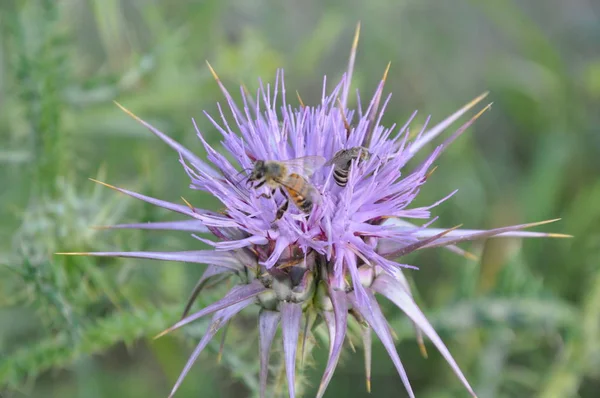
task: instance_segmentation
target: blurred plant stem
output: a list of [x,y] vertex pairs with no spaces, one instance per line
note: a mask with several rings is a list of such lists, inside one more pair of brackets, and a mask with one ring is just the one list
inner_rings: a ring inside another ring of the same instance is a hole
[[30,141],[32,155],[31,162],[31,170],[33,177],[30,200],[45,194],[54,196],[57,177],[73,177],[73,166],[70,150],[70,138],[62,122],[65,105],[62,94],[67,83],[68,69],[67,65],[68,35],[61,17],[60,3],[52,0],[38,0],[20,3],[11,10],[3,13],[2,23],[5,27],[8,39],[8,46],[13,55],[14,90],[20,101],[20,107],[23,111],[24,122]]

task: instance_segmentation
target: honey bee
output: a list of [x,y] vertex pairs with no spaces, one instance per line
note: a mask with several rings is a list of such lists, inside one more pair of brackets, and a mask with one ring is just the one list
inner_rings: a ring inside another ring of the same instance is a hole
[[307,214],[311,211],[315,203],[319,200],[318,192],[314,186],[306,179],[311,175],[325,163],[325,158],[318,156],[306,156],[294,159],[279,161],[269,161],[257,160],[254,164],[252,172],[248,178],[248,182],[252,184],[253,188],[257,189],[265,185],[271,188],[271,193],[259,195],[262,197],[268,198],[272,197],[279,188],[287,199],[279,208],[276,216],[276,220],[280,219],[288,208],[290,199],[300,211]]
[[360,146],[340,150],[336,153],[333,158],[328,161],[325,165],[326,166],[334,165],[333,177],[338,186],[345,187],[347,183],[352,161],[356,159],[360,161],[367,161],[370,159],[371,155],[367,148]]

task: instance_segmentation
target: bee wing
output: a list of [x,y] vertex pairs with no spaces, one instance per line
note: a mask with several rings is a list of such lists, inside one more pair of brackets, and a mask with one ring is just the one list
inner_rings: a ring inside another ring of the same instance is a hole
[[282,163],[286,165],[292,172],[309,177],[317,170],[325,164],[326,160],[323,156],[305,156],[298,158],[280,161]]
[[371,155],[368,149],[361,146],[349,148],[347,149],[343,149],[337,152],[324,166],[337,165],[343,165],[361,156],[365,158],[360,160],[368,160]]
[[328,161],[325,164],[325,166],[330,166],[336,164],[340,158],[341,159],[345,154],[346,153],[342,150],[340,150]]
[[299,176],[304,180],[304,184],[309,188],[303,192],[300,190],[298,190],[296,184],[292,183],[287,179],[278,180],[278,183],[289,192],[299,196],[304,196],[304,195],[314,203],[321,203],[321,195],[315,186],[304,178],[305,177]]

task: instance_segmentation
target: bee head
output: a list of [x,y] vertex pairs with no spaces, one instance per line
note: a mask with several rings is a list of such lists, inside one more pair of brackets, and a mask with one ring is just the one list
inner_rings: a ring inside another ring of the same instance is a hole
[[247,181],[250,183],[255,182],[259,182],[264,179],[265,175],[266,168],[265,167],[265,162],[261,160],[257,160],[254,164],[253,170],[252,171]]
[[359,147],[360,159],[362,161],[367,161],[371,158],[371,154],[370,153],[367,149],[363,147]]

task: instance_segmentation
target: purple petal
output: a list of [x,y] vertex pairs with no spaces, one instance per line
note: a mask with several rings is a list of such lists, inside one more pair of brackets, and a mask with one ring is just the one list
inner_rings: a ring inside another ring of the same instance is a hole
[[390,328],[375,298],[370,290],[365,289],[365,292],[370,302],[368,307],[358,305],[358,303],[353,292],[348,294],[347,296],[356,310],[363,316],[378,336],[392,360],[410,397],[415,398],[415,397],[406,373],[396,350],[393,339],[390,332]]
[[[410,297],[413,297],[409,283],[404,274],[400,268],[396,268],[390,269],[390,267],[382,267],[388,274],[391,278],[397,282],[399,288],[403,289]],[[421,353],[425,359],[427,356],[426,348],[424,344],[422,332],[414,322],[412,322],[414,327],[417,340]],[[393,262],[383,259],[391,264],[395,264]],[[377,263],[381,263],[378,260]],[[397,265],[400,266],[400,264]]]
[[200,139],[204,147],[207,152],[207,159],[213,163],[213,165],[219,169],[222,175],[227,176],[232,176],[236,174],[236,170],[227,159],[227,158],[220,153],[215,150],[205,139],[194,118],[192,118],[192,123],[197,133],[198,138]]
[[171,252],[97,252],[75,253],[58,253],[56,254],[75,255],[80,255],[104,257],[142,258],[146,259],[170,261],[176,261],[192,263],[208,264],[215,265],[229,269],[233,271],[238,271],[242,269],[244,265],[231,253],[217,251],[208,250],[204,251],[193,251]]
[[89,179],[92,181],[98,183],[127,195],[151,204],[160,207],[176,212],[190,216],[195,218],[198,215],[188,207],[183,205],[180,205],[158,199],[154,198],[125,189],[117,187],[111,185],[94,179]]
[[247,247],[253,245],[264,245],[268,243],[268,240],[262,236],[252,235],[250,237],[238,240],[214,242],[206,239],[197,238],[203,242],[213,246],[218,250],[228,251],[242,248]]
[[464,114],[488,95],[488,93],[486,92],[473,100],[469,103],[445,119],[441,122],[424,133],[422,137],[412,143],[407,149],[407,151],[410,157],[414,156],[420,149],[440,134],[453,123]]
[[359,306],[368,309],[370,305],[370,301],[367,294],[364,286],[362,285],[356,262],[356,256],[349,253],[350,252],[345,252],[344,255],[346,270],[348,270],[352,280],[352,284],[354,291],[354,296]]
[[234,221],[227,217],[204,210],[176,204],[147,196],[124,189],[120,188],[93,179],[89,179],[130,196],[154,205],[160,207],[189,216],[200,221],[205,225],[219,228],[232,227],[236,228],[240,226]]
[[[412,223],[400,218],[389,218],[383,225],[389,225],[400,226],[401,228],[405,228],[409,230],[411,235],[414,236],[425,237],[418,235],[421,231],[431,231],[437,229],[431,229],[429,228],[425,229]],[[444,248],[464,257],[472,259],[478,259],[475,255],[457,246],[453,245],[447,245],[449,246],[444,246]],[[381,240],[380,245],[388,242],[382,241]],[[440,228],[437,232],[438,233],[443,231]],[[390,246],[395,245],[394,243],[390,242]],[[449,236],[452,236],[450,232]]]
[[389,63],[379,84],[368,108],[366,117],[367,121],[367,128],[363,142],[363,146],[370,147],[371,142],[374,130],[380,124],[376,122],[376,118],[379,113],[379,105],[383,91],[384,86],[390,66]]
[[[397,273],[394,273],[393,279],[397,284],[398,288],[403,289],[406,294],[412,298],[413,296],[408,281],[405,276],[403,272],[399,269]],[[419,346],[421,353],[423,357],[427,358],[427,352],[424,344],[423,333],[416,323],[412,321],[416,336],[417,342]]]
[[372,331],[370,327],[362,327],[362,337],[364,350],[365,370],[367,391],[370,393],[371,391],[371,382],[372,348]]
[[289,247],[290,241],[285,237],[281,236],[276,239],[274,248],[271,254],[268,259],[260,264],[265,266],[268,269],[272,268],[276,264],[280,257],[283,252]]
[[442,142],[443,143],[436,148],[438,149],[430,159],[432,161],[436,159],[440,156],[442,152],[460,136],[485,112],[491,108],[492,103],[490,103],[469,120],[460,127],[449,137]]
[[[514,231],[510,232],[501,232],[489,237],[521,238],[537,238],[560,237],[572,237],[571,235],[552,233],[539,232],[521,231]],[[464,238],[470,235],[479,236],[494,230],[482,230],[460,229],[449,232],[442,241],[446,238],[454,238],[459,237]],[[444,229],[432,228],[428,228],[424,230],[415,232],[415,236],[422,238],[423,237],[428,237],[437,234]],[[503,227],[506,228],[513,228],[511,227]]]
[[[497,236],[502,234],[506,237],[510,233],[514,234],[516,231],[557,221],[561,219],[554,219],[545,221],[523,224],[504,227],[481,231],[473,233],[466,232],[462,233],[458,230],[450,231],[456,233],[451,237],[446,237],[435,242],[430,242],[422,247],[426,248],[437,247],[467,241],[478,239],[483,239]],[[570,237],[569,235],[555,234],[545,236]],[[428,240],[426,239],[422,241]]]
[[282,320],[281,322],[282,326],[283,344],[284,348],[285,364],[289,393],[290,398],[295,398],[295,370],[296,354],[302,311],[302,306],[300,303],[284,302],[281,305]]
[[147,128],[154,134],[184,157],[189,162],[197,168],[210,176],[217,177],[218,175],[211,167],[182,145],[148,123],[138,117],[118,103],[114,103],[121,108],[125,112]]
[[335,316],[333,312],[325,310],[320,313],[328,329],[329,337],[330,339],[329,344],[329,350],[330,356],[333,349],[333,346],[335,334]]
[[271,345],[276,332],[279,321],[281,316],[279,312],[275,311],[270,311],[263,309],[259,315],[259,340],[260,362],[260,397],[265,398],[266,387],[268,374],[268,369]]
[[414,243],[406,245],[399,249],[391,252],[381,253],[380,255],[387,258],[397,258],[410,253],[419,249],[426,246],[431,243],[439,239],[447,234],[454,229],[449,229],[430,237]]
[[328,314],[324,317],[329,329],[330,349],[328,362],[317,394],[317,398],[322,397],[332,377],[340,356],[343,343],[347,327],[348,306],[345,292],[340,290],[336,290],[329,287],[329,296],[333,305],[334,313],[334,319],[330,319],[331,315],[328,311],[322,314]]
[[222,299],[215,302],[195,313],[178,322],[158,335],[156,336],[159,337],[167,333],[177,329],[204,316],[227,307],[231,306],[254,297],[267,290],[260,281],[255,280],[251,283],[246,285],[238,285],[233,287]]
[[208,228],[199,220],[183,220],[181,221],[157,222],[124,224],[96,227],[103,229],[136,229],[159,230],[170,230],[185,231],[205,233],[209,232]]
[[233,99],[229,93],[212,67],[207,61],[207,65],[210,71],[217,83],[221,91],[225,97],[229,105],[233,115],[237,122],[237,117],[242,118],[243,116],[233,100]]
[[186,317],[193,303],[201,291],[206,285],[214,276],[221,275],[225,273],[233,272],[229,269],[213,265],[209,265],[206,269],[201,277],[194,287],[184,309],[183,313],[181,317],[182,319]]
[[436,332],[412,298],[399,283],[385,274],[380,274],[372,285],[372,287],[375,291],[383,295],[399,307],[428,337],[438,349],[442,355],[450,365],[455,373],[472,396],[477,397],[463,374],[445,345]]
[[202,351],[218,331],[222,327],[235,315],[243,309],[253,303],[253,299],[250,298],[232,305],[227,308],[220,310],[214,314],[212,321],[207,330],[207,331],[191,355],[174,386],[168,398],[172,398],[175,393],[180,386],[183,380],[188,373]]

